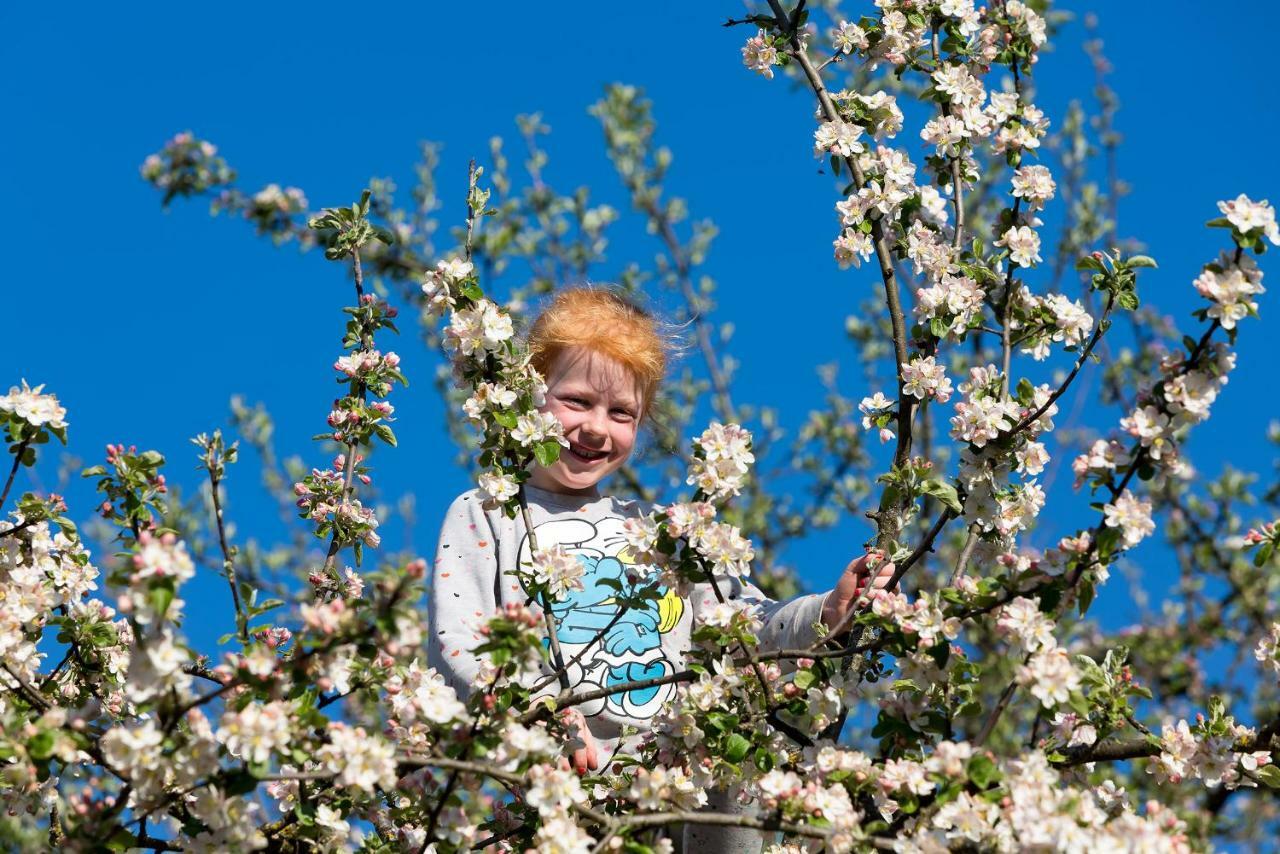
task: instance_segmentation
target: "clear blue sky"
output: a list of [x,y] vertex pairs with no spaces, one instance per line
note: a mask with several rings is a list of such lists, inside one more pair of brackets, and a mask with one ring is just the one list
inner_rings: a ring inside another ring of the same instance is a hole
[[[613,231],[610,262],[648,261],[657,249],[629,207],[586,109],[612,80],[640,85],[654,101],[660,140],[677,154],[667,186],[721,228],[706,269],[720,284],[721,319],[735,321],[740,397],[778,407],[793,426],[822,394],[812,365],[841,359],[849,393],[863,394],[841,326],[875,275],[868,270],[840,273],[830,259],[834,189],[811,160],[812,102],[779,78],[769,83],[742,68],[738,49],[748,32],[719,25],[740,3],[651,2],[641,6],[592,3],[380,4],[376,14],[333,3],[236,3],[205,8],[168,4],[89,5],[7,4],[0,16],[8,41],[0,58],[8,131],[0,136],[0,228],[9,235],[3,290],[6,347],[0,384],[46,383],[70,409],[71,452],[95,463],[107,441],[133,443],[168,455],[170,479],[191,490],[198,481],[190,436],[224,424],[231,394],[266,403],[276,417],[279,450],[321,465],[325,459],[308,437],[324,428],[348,285],[319,255],[274,248],[239,221],[209,219],[206,204],[176,202],[166,215],[136,167],[175,132],[188,129],[219,145],[249,191],[271,181],[304,188],[313,206],[347,203],[373,175],[393,177],[407,195],[419,138],[442,141],[443,226],[459,212],[467,158],[484,155],[491,135],[505,135],[517,151],[513,116],[539,110],[550,127],[548,180],[565,193],[582,184],[626,214]],[[1274,106],[1273,35],[1280,27],[1275,4],[1226,0],[1211,5],[1185,2],[1064,4],[1077,12],[1098,9],[1123,107],[1118,124],[1126,139],[1119,168],[1134,190],[1122,207],[1121,232],[1142,238],[1162,268],[1145,279],[1144,295],[1190,326],[1187,312],[1197,304],[1190,282],[1225,236],[1202,229],[1217,200],[1242,192],[1280,202],[1271,156],[1280,121]],[[414,386],[394,395],[402,447],[380,457],[378,478],[388,499],[416,491],[420,517],[411,545],[430,555],[442,509],[468,482],[442,432],[440,405],[429,383],[435,361],[408,330],[394,345]],[[1263,321],[1243,325],[1239,369],[1192,448],[1201,470],[1269,468],[1263,436],[1273,405],[1277,320],[1264,298]],[[1037,68],[1040,102],[1059,123],[1068,99],[1088,96],[1092,81],[1076,23]],[[812,588],[829,584],[865,533],[859,523],[797,546],[790,556]],[[279,536],[279,521],[257,492],[251,465],[232,470],[230,512],[241,538]],[[188,592],[191,636],[201,647],[232,625],[223,582],[204,578]],[[84,520],[95,503],[87,483],[68,489],[73,515]],[[1115,582],[1103,595],[1103,614],[1128,610],[1128,592]],[[1140,551],[1154,584],[1169,571],[1163,555]],[[812,295],[805,305],[781,307],[778,299],[802,286]],[[49,454],[39,474],[50,483],[57,461]],[[847,3],[854,16],[871,4]]]

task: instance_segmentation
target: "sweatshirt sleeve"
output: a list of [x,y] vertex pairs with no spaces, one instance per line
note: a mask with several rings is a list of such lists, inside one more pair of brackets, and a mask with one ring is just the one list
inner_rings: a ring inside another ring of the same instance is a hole
[[[749,580],[729,577],[719,580],[720,591],[727,601],[745,601],[754,607],[762,622],[759,638],[761,650],[787,649],[808,646],[818,638],[813,626],[821,621],[822,609],[827,593],[802,595],[781,602],[770,599]],[[718,601],[711,584],[698,584],[691,595],[693,610],[693,624],[695,628],[702,622],[702,612],[715,606]]]
[[428,646],[428,663],[444,676],[463,700],[471,693],[480,669],[480,660],[471,652],[483,642],[478,630],[481,623],[496,611],[495,584],[498,569],[496,536],[473,490],[460,496],[451,505],[443,522],[432,572],[432,583],[428,606],[428,617],[431,636]]

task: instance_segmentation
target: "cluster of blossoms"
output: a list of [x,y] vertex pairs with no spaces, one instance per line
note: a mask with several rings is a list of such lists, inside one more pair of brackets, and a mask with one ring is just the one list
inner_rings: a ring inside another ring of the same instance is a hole
[[1193,727],[1184,719],[1163,724],[1160,741],[1160,754],[1147,765],[1147,772],[1161,782],[1178,783],[1191,779],[1198,779],[1208,786],[1222,786],[1228,789],[1258,785],[1253,773],[1273,762],[1269,750],[1240,751],[1235,748],[1239,742],[1252,739],[1256,734],[1251,728],[1236,724],[1232,718],[1224,714],[1219,701],[1212,705],[1210,718],[1199,714]]
[[1021,352],[1029,354],[1037,361],[1042,361],[1050,355],[1050,343],[1060,343],[1069,349],[1078,348],[1086,339],[1093,328],[1093,318],[1078,300],[1073,300],[1061,294],[1051,294],[1042,298],[1034,295],[1024,287],[1017,291],[1009,327],[1017,331],[1021,346]]
[[1114,501],[1104,506],[1104,522],[1107,527],[1119,529],[1125,548],[1132,548],[1152,533],[1155,527],[1152,517],[1152,505],[1150,500],[1138,498],[1126,488]]
[[552,601],[562,601],[569,591],[583,590],[582,578],[585,573],[586,567],[576,555],[567,552],[561,545],[538,549],[534,554],[530,572],[533,584],[546,589]]
[[423,285],[424,321],[448,314],[443,341],[453,355],[453,373],[457,386],[471,391],[462,408],[469,419],[482,432],[480,463],[486,470],[477,479],[485,509],[502,507],[512,514],[520,484],[527,478],[527,464],[531,457],[546,465],[555,461],[561,448],[567,446],[560,423],[552,416],[536,411],[545,401],[546,383],[529,361],[529,354],[517,346],[510,314],[482,295],[472,262],[457,258],[439,261],[426,275]]
[[198,195],[217,187],[227,185],[235,179],[235,173],[217,153],[217,147],[206,141],[196,139],[190,131],[177,134],[165,143],[161,151],[146,158],[140,169],[142,177],[164,193],[164,204],[178,196]]
[[1210,304],[1206,311],[1207,316],[1218,321],[1224,329],[1231,330],[1235,328],[1238,321],[1257,312],[1257,303],[1255,298],[1266,290],[1261,285],[1263,275],[1251,257],[1243,256],[1236,261],[1224,253],[1217,263],[1208,264],[1194,283],[1196,289]]
[[935,356],[918,356],[899,366],[903,384],[903,392],[920,400],[933,400],[944,404],[950,399],[952,392],[952,381],[946,374],[945,367],[937,363]]
[[773,67],[781,64],[780,56],[775,38],[764,30],[759,30],[755,36],[749,39],[742,48],[743,64],[749,69],[756,72],[767,79],[772,79],[774,75]]
[[[8,671],[0,679],[8,688],[15,677],[31,683],[40,681],[39,668],[45,656],[37,647],[50,613],[63,608],[89,615],[113,612],[98,600],[85,601],[85,597],[98,587],[99,570],[90,562],[90,556],[73,531],[53,531],[47,520],[28,525],[21,513],[14,513],[12,521],[0,520],[0,661]],[[121,676],[127,665],[127,659],[118,656],[114,666]],[[60,680],[60,689],[74,694],[73,685]],[[117,656],[125,655],[124,651],[117,649]]]
[[1264,238],[1275,245],[1280,245],[1280,228],[1277,224],[1275,210],[1267,200],[1254,202],[1244,194],[1240,194],[1235,200],[1218,201],[1218,207],[1226,221],[1241,238]]
[[[1048,461],[1048,453],[1039,438],[1052,429],[1057,406],[1050,403],[1052,393],[1047,384],[1032,386],[1024,381],[1011,398],[1005,390],[1001,372],[993,365],[971,368],[969,379],[958,387],[967,399],[956,404],[949,435],[968,444],[961,453],[960,480],[966,491],[965,514],[987,532],[993,532],[1008,546],[1012,537],[1029,526],[1044,505],[1044,491],[1034,480],[1022,483],[1010,483],[1012,473],[1033,476],[1039,474]],[[1006,448],[1008,438],[1018,427],[1010,448]]]
[[877,616],[891,620],[900,631],[916,638],[920,648],[931,647],[943,639],[954,640],[960,632],[960,619],[946,616],[939,603],[935,602],[928,593],[921,593],[913,602],[900,592],[879,590],[873,594],[871,605],[872,612]]
[[749,431],[736,424],[723,425],[714,421],[693,443],[694,452],[686,482],[697,487],[709,502],[718,503],[738,494],[755,460],[751,450],[753,437]]
[[383,354],[376,349],[358,351],[339,357],[332,366],[348,380],[359,381],[371,390],[375,388],[389,388],[390,379],[402,380],[399,370],[400,359],[396,353],[390,352]]
[[881,443],[890,441],[895,435],[891,425],[897,419],[896,402],[888,398],[881,392],[877,391],[873,395],[863,398],[859,404],[859,410],[862,414],[861,424],[864,430],[877,430]]
[[1261,638],[1255,647],[1254,652],[1255,659],[1265,668],[1269,669],[1280,676],[1280,623],[1273,623],[1269,628],[1268,633]]
[[1049,765],[1042,753],[1032,753],[1022,758],[1003,763],[998,800],[962,792],[940,809],[907,822],[907,835],[895,848],[907,852],[943,851],[974,847],[983,850],[1156,850],[1188,854],[1191,850],[1184,822],[1172,811],[1150,801],[1144,815],[1135,814],[1123,790],[1109,783],[1085,789],[1070,784]]
[[308,201],[303,191],[295,187],[281,188],[277,183],[271,183],[251,196],[244,215],[257,227],[260,234],[282,235],[292,233],[295,218],[305,216],[308,205]]
[[0,395],[0,412],[5,416],[11,442],[19,442],[42,429],[58,432],[66,429],[66,410],[58,401],[56,395],[43,393],[43,384],[32,388],[23,380],[21,387],[11,386],[7,395]]
[[663,572],[663,585],[688,592],[691,572],[696,580],[727,577],[746,578],[755,553],[751,543],[736,526],[716,520],[716,508],[710,502],[691,502],[656,506],[649,515],[629,518],[624,524],[624,535],[640,566],[657,568]]
[[[297,497],[296,504],[302,516],[316,523],[316,535],[322,537],[334,532],[343,544],[362,543],[372,548],[380,544],[380,536],[376,531],[380,522],[371,508],[364,507],[360,500],[351,496],[351,485],[346,479],[347,455],[339,454],[328,469],[314,469],[301,481],[294,484],[294,492]],[[369,480],[360,465],[363,458],[357,455],[352,461],[352,476],[368,484]]]
[[931,333],[940,338],[947,337],[958,341],[972,328],[980,324],[986,293],[974,279],[964,275],[943,274],[931,286],[917,289],[917,299],[914,311],[921,320],[929,325]]

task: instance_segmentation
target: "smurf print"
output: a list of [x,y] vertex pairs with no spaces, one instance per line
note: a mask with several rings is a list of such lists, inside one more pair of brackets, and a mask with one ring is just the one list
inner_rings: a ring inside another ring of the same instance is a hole
[[[569,670],[570,685],[576,693],[667,675],[676,669],[662,649],[661,636],[671,631],[679,622],[685,608],[684,601],[672,590],[662,590],[662,599],[629,609],[614,623],[620,609],[614,589],[606,583],[613,579],[627,585],[627,568],[636,563],[623,535],[623,518],[614,516],[591,522],[584,519],[556,519],[534,527],[539,547],[559,545],[584,564],[581,590],[570,590],[564,599],[552,605],[557,638],[566,661],[575,657],[585,647],[590,647]],[[674,691],[674,685],[666,684],[618,693],[579,706],[589,718],[607,710],[611,714],[640,721],[651,719]],[[528,537],[523,537],[519,551],[519,563],[526,566],[532,561]]]

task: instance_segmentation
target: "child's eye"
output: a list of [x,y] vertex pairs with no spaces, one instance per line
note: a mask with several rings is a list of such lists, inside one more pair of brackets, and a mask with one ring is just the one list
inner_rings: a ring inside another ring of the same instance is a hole
[[614,416],[620,420],[629,421],[634,419],[634,413],[628,410],[622,409],[614,409],[613,412]]
[[565,398],[565,402],[572,405],[579,406],[587,406],[587,400],[577,397],[569,397]]

